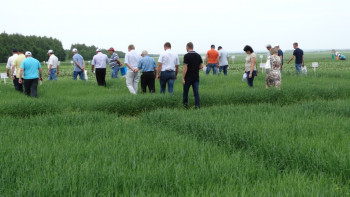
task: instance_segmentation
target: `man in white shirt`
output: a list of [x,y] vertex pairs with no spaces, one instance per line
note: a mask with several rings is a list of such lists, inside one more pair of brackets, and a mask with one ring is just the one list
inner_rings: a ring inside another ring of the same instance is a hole
[[227,52],[220,46],[218,47],[219,57],[219,73],[221,73],[223,69],[224,73],[224,75],[227,76],[227,72],[229,61],[229,57],[228,52]]
[[92,72],[94,71],[94,67],[95,69],[96,79],[99,87],[100,86],[105,86],[106,88],[106,83],[105,79],[106,73],[106,68],[107,64],[109,61],[109,59],[107,55],[102,53],[101,51],[102,51],[101,49],[97,49],[96,52],[97,54],[93,57],[91,65],[92,67]]
[[[10,76],[10,71],[12,67],[12,65],[15,59],[18,55],[18,51],[15,47],[12,51],[12,56],[9,57],[6,65],[7,75],[9,78]],[[15,72],[16,74],[16,69]]]
[[56,74],[56,72],[58,76],[59,74],[59,63],[58,58],[54,55],[54,51],[53,50],[49,50],[48,52],[49,58],[47,65],[48,63],[48,80],[57,80]]
[[179,63],[180,65],[178,55],[172,52],[171,49],[171,45],[168,41],[164,44],[164,48],[165,52],[161,54],[158,61],[157,78],[160,82],[161,89],[160,91],[161,93],[165,93],[166,87],[167,82],[168,84],[168,92],[172,94],[173,93],[173,89],[174,83],[177,78]]
[[131,94],[137,94],[138,90],[139,74],[139,72],[138,65],[142,57],[141,58],[141,54],[137,53],[135,50],[135,49],[134,45],[129,45],[128,47],[128,51],[125,56],[124,64],[127,66],[128,70],[126,76],[126,84]]

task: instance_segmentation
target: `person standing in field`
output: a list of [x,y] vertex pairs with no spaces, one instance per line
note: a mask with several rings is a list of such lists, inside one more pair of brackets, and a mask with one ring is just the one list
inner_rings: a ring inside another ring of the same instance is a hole
[[18,50],[18,55],[14,60],[12,64],[11,75],[11,79],[12,79],[15,86],[15,89],[20,92],[23,93],[23,86],[19,81],[20,68],[23,61],[26,57],[25,58],[24,51],[21,49]]
[[111,56],[110,57],[109,64],[112,70],[111,77],[112,78],[118,78],[118,73],[120,69],[120,68],[123,64],[121,63],[118,55],[115,51],[114,48],[111,47],[108,51]]
[[56,74],[56,72],[58,76],[59,74],[59,67],[58,58],[54,55],[54,51],[53,50],[49,50],[48,53],[49,57],[48,64],[48,80],[57,80]]
[[281,63],[280,71],[282,72],[283,62],[283,51],[281,50],[279,45],[276,45],[275,48],[276,48],[278,52],[278,56],[280,57]]
[[293,44],[293,48],[295,49],[293,53],[293,56],[289,59],[288,64],[295,58],[295,66],[297,73],[300,73],[301,71],[301,67],[304,67],[304,54],[303,49],[302,51],[299,47],[298,49],[298,43],[296,42],[294,43]]
[[102,86],[106,87],[106,83],[105,79],[106,73],[106,68],[107,64],[109,61],[108,56],[105,54],[103,54],[101,49],[97,49],[96,51],[96,55],[93,57],[91,65],[92,72],[94,72],[94,67],[95,69],[96,78],[98,86]]
[[128,69],[126,76],[126,84],[131,94],[137,94],[138,90],[139,74],[138,65],[141,59],[141,55],[135,51],[135,46],[131,44],[131,45],[128,46],[128,51],[125,56],[125,60],[124,62]]
[[247,55],[245,61],[246,59],[245,68],[245,72],[247,76],[247,82],[249,87],[253,87],[253,83],[254,79],[257,74],[256,63],[256,55],[254,52],[254,51],[251,46],[247,45],[246,45],[243,50],[245,51]]
[[266,88],[272,87],[273,86],[277,88],[278,89],[280,89],[281,83],[281,71],[280,71],[282,64],[282,62],[279,56],[278,55],[278,49],[276,48],[272,48],[270,51],[271,56],[270,57],[270,65],[271,69],[269,73],[267,74],[266,79]]
[[142,70],[141,83],[142,93],[146,93],[147,89],[146,91],[147,87],[148,87],[150,93],[155,93],[155,74],[157,66],[156,63],[153,58],[151,58],[146,50],[144,50],[141,55],[143,57],[140,61],[138,65],[138,69],[141,70]]
[[188,53],[184,56],[184,61],[183,59],[184,64],[183,71],[182,79],[183,87],[183,104],[185,108],[188,108],[188,93],[191,86],[192,86],[194,96],[195,100],[195,108],[198,109],[200,108],[199,86],[199,72],[203,67],[203,61],[200,55],[193,50],[193,44],[194,43],[190,42],[186,44],[186,49]]
[[227,72],[229,61],[229,57],[228,52],[227,52],[220,46],[218,47],[219,59],[219,72],[220,74],[222,70],[224,71],[224,75],[227,76]]
[[79,54],[77,49],[75,47],[72,51],[73,57],[74,70],[73,77],[74,80],[78,80],[77,79],[78,74],[81,80],[85,80],[84,78],[85,62],[82,56]]
[[213,69],[213,74],[216,75],[216,68],[219,68],[219,54],[215,49],[215,45],[211,45],[211,49],[207,51],[206,58],[206,65],[207,67],[206,72],[207,76],[209,74],[211,69]]
[[[31,52],[27,51],[25,54],[26,59],[24,60],[23,61],[20,68],[19,81],[20,85],[22,82],[22,76],[24,73],[24,79],[23,81],[25,90],[25,94],[28,96],[32,95],[32,97],[37,98],[37,90],[39,77],[40,75],[40,81],[42,81],[42,69],[40,63],[37,59],[33,58]],[[38,73],[38,69],[39,71],[39,76]]]
[[161,87],[160,93],[165,93],[166,89],[166,84],[168,84],[168,91],[171,95],[172,94],[174,90],[174,85],[176,78],[177,80],[178,68],[180,63],[179,60],[178,55],[172,52],[171,49],[171,45],[168,41],[164,44],[164,48],[165,52],[161,54],[158,60],[157,79],[160,80],[160,89]]
[[9,57],[6,65],[7,77],[10,77],[10,71],[12,67],[14,61],[18,56],[18,51],[15,47],[12,51],[12,56]]
[[[18,51],[16,48],[12,50],[12,56],[9,57],[6,65],[7,75],[9,78],[10,76],[10,72],[12,73],[12,66],[14,61],[18,56]],[[17,81],[13,80],[13,83],[16,90],[18,89],[16,88],[18,85],[18,79]],[[16,71],[13,72],[16,73]],[[14,78],[16,76],[15,74]],[[12,74],[11,76],[12,79]]]

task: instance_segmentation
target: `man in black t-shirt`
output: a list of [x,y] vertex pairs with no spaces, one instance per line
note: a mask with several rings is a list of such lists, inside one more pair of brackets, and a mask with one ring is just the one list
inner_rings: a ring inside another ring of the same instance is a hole
[[186,109],[188,106],[188,94],[190,87],[191,85],[192,87],[195,99],[195,108],[199,109],[200,108],[199,87],[199,72],[203,67],[203,61],[200,55],[194,51],[193,50],[193,44],[194,43],[190,42],[186,45],[186,49],[188,53],[184,56],[184,63],[182,79],[183,87],[183,104]]
[[294,43],[293,44],[293,48],[295,49],[293,53],[293,56],[289,59],[288,64],[295,58],[295,66],[297,73],[300,73],[301,71],[301,67],[304,67],[304,54],[303,50],[299,49],[298,47],[298,43],[296,42]]

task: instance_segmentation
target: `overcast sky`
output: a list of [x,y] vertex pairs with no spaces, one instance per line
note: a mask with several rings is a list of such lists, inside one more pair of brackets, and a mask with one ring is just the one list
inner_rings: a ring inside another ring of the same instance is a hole
[[185,53],[185,46],[187,42],[192,41],[197,52],[205,52],[209,49],[211,44],[220,45],[229,52],[240,52],[247,43],[255,50],[265,50],[265,44],[280,45],[283,50],[291,50],[293,42],[297,41],[303,50],[316,49],[339,49],[350,48],[349,0],[330,1],[326,0],[193,0],[127,0],[123,1],[117,0],[62,0],[58,1],[36,0],[25,0],[1,1],[0,22],[0,32],[53,37],[62,41],[64,48],[68,49],[74,43],[83,43],[103,48],[113,47],[118,50],[127,51],[128,44],[134,44],[137,51],[147,50],[151,53],[161,53],[165,42],[170,41],[176,53]]

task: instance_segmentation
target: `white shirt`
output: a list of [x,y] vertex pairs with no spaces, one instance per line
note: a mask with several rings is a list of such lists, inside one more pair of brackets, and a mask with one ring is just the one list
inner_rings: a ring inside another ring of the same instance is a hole
[[228,52],[227,52],[222,49],[220,50],[219,51],[219,66],[224,66],[228,65]]
[[94,65],[96,69],[97,68],[106,68],[106,66],[109,61],[109,59],[107,55],[102,53],[103,52],[99,52],[95,55],[94,55],[91,65]]
[[58,63],[58,59],[53,53],[49,58],[48,63],[47,62],[48,66],[49,69],[50,65],[52,65],[51,69],[52,68],[53,69],[57,68],[58,65],[59,67]]
[[180,64],[179,60],[178,55],[172,52],[171,49],[167,49],[164,53],[160,55],[158,62],[161,63],[162,63],[162,67],[161,71],[175,71],[177,66]]
[[[138,69],[138,65],[142,57],[141,54],[137,53],[135,50],[131,50],[131,51],[126,53],[124,62],[125,64],[129,64],[132,67],[136,69],[137,67]],[[129,67],[128,70],[130,70]]]
[[[17,56],[18,58],[18,54],[13,54],[10,58],[9,56],[7,63],[6,68],[10,70],[11,70],[13,63],[16,58]],[[16,68],[15,66],[14,75],[16,74]]]

